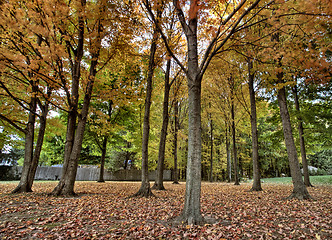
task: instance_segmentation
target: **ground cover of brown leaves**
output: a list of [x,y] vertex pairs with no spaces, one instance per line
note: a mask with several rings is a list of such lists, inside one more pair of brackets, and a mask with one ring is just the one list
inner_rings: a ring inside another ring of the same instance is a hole
[[317,200],[313,201],[283,200],[291,193],[292,185],[263,184],[264,192],[246,192],[252,186],[248,183],[237,186],[225,183],[202,183],[202,212],[205,216],[217,218],[217,223],[198,226],[192,226],[175,224],[171,219],[179,215],[183,206],[183,198],[186,184],[174,185],[170,183],[165,184],[167,191],[153,191],[157,198],[127,198],[139,189],[141,183],[135,182],[108,182],[104,183],[86,182],[77,182],[75,186],[77,197],[53,197],[46,194],[56,186],[57,182],[36,182],[33,187],[34,193],[12,195],[8,193],[16,186],[12,183],[6,184],[0,183],[0,239],[332,239],[332,186],[322,185],[309,189],[310,194]]

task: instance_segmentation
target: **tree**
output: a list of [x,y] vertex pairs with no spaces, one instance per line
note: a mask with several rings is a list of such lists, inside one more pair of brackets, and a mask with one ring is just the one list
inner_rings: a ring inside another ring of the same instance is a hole
[[[293,183],[293,193],[288,197],[290,198],[307,199],[311,198],[304,184],[301,173],[295,144],[292,131],[292,127],[289,113],[287,104],[287,100],[285,82],[285,74],[283,68],[283,59],[284,57],[282,53],[279,53],[274,59],[276,66],[276,83],[278,84],[277,91],[277,96],[280,113],[283,129],[284,139],[286,146],[288,157],[291,174]],[[283,42],[281,42],[281,33],[277,31],[274,35],[273,33],[271,40],[277,44],[274,46],[275,50],[280,48]]]
[[[130,46],[127,42],[131,35],[133,29],[130,25],[128,16],[131,12],[131,6],[117,1],[107,2],[109,1],[87,2],[83,0],[75,2],[70,2],[69,6],[63,6],[65,13],[70,13],[69,9],[73,7],[77,8],[76,14],[72,14],[66,18],[61,20],[56,27],[59,33],[65,41],[65,49],[69,63],[68,67],[71,72],[71,80],[68,84],[67,79],[63,79],[63,87],[65,91],[69,108],[68,113],[66,140],[64,156],[64,162],[61,180],[51,193],[54,195],[73,195],[79,156],[82,148],[83,137],[93,91],[93,87],[97,77],[97,73],[101,71],[106,64],[111,61],[120,49]],[[83,92],[80,91],[80,84],[83,84]],[[122,27],[115,26],[115,22],[122,25]],[[89,54],[85,59],[85,52]],[[126,31],[120,31],[123,27]],[[89,66],[87,70],[85,64]]]
[[235,82],[232,76],[228,78],[228,81],[230,90],[230,94],[231,114],[231,125],[232,139],[233,155],[234,171],[234,175],[235,185],[240,185],[239,180],[238,160],[237,152],[236,135],[235,115],[235,102],[234,104],[235,98],[235,88],[236,90]]
[[99,77],[100,81],[96,83],[94,94],[91,104],[91,109],[88,120],[87,127],[85,131],[85,144],[97,146],[101,153],[100,160],[100,173],[98,182],[104,182],[103,175],[105,167],[105,161],[107,152],[107,148],[111,147],[117,149],[124,144],[127,149],[125,167],[132,153],[129,149],[131,144],[130,139],[126,139],[128,131],[135,131],[135,127],[138,123],[134,116],[134,108],[138,101],[140,94],[136,94],[142,89],[141,78],[141,70],[139,67],[138,58],[126,51],[121,52],[123,53],[118,53],[111,63],[106,66]]
[[[172,59],[167,53],[166,55],[166,65],[164,87],[164,93],[162,125],[161,129],[159,145],[158,160],[156,179],[153,189],[161,190],[165,190],[163,183],[163,171],[164,169],[166,141],[168,132],[169,112],[169,105],[170,91],[172,86],[180,74],[181,70],[173,74],[172,80],[170,80],[172,71],[171,67]],[[164,2],[160,7],[164,8],[163,12],[165,13],[163,17],[165,18],[164,22],[167,22],[167,25],[165,26],[167,34],[168,41],[172,41],[175,46],[175,51],[181,44],[181,38],[178,38],[177,34],[177,30],[175,24],[175,17],[173,13],[170,5]]]
[[[304,182],[307,187],[313,187],[311,183],[310,182],[308,166],[308,163],[306,153],[304,137],[304,132],[302,119],[300,115],[299,114],[297,118],[298,120],[298,128],[300,144],[300,149],[302,161],[303,171],[304,178]],[[298,115],[300,111],[300,107],[297,90],[297,85],[295,85],[292,89],[294,97],[295,107]]]
[[[219,123],[224,130],[226,149],[226,156],[228,164],[228,172],[229,180],[231,180],[232,168],[234,173],[234,180],[236,185],[238,185],[240,180],[239,172],[243,176],[243,164],[244,154],[240,152],[241,148],[241,135],[249,135],[244,133],[246,130],[245,116],[249,112],[247,103],[249,99],[246,87],[243,83],[244,78],[242,73],[244,72],[242,63],[238,59],[234,60],[234,55],[230,54],[224,56],[224,58],[218,57],[211,63],[205,75],[205,79],[204,90],[210,99],[211,107],[216,112],[215,115],[222,119]],[[233,168],[231,165],[231,153],[232,151],[233,163]],[[232,144],[229,143],[231,139]]]
[[[150,128],[150,109],[151,105],[152,87],[152,83],[154,71],[157,65],[155,60],[155,56],[157,48],[157,42],[159,38],[158,30],[155,27],[152,34],[152,39],[150,49],[150,54],[149,58],[148,71],[146,81],[146,93],[144,109],[145,109],[144,114],[143,126],[142,145],[142,177],[141,186],[137,193],[133,196],[141,196],[148,197],[153,195],[151,191],[148,173],[149,169],[148,168],[148,148]],[[162,13],[160,8],[157,11],[157,16],[160,17]]]
[[[271,63],[276,73],[272,74],[277,92],[278,103],[283,127],[284,138],[288,156],[290,170],[293,182],[293,193],[287,198],[307,199],[311,198],[303,181],[298,159],[297,152],[292,131],[292,126],[287,103],[286,86],[292,83],[292,79],[297,65],[294,66],[294,60],[298,57],[293,51],[301,49],[307,36],[303,37],[298,32],[303,33],[303,29],[312,29],[313,25],[319,26],[320,21],[329,15],[329,11],[321,2],[312,4],[293,2],[293,9],[287,14],[285,18],[273,17],[269,20],[267,26],[273,28],[275,32],[271,36],[271,43],[270,52],[272,49],[274,56]],[[301,60],[304,67],[307,71],[303,69],[306,74],[314,73],[318,77],[322,79],[327,78],[324,69],[328,63],[323,55],[318,50],[318,57],[321,61],[322,67],[306,66],[307,60]],[[282,12],[286,12],[287,5],[280,5],[275,9]],[[302,57],[308,54],[310,56],[313,49],[307,48]],[[304,11],[299,14],[298,9],[304,10]],[[305,16],[313,16],[308,20]],[[320,69],[319,74],[314,69]],[[300,17],[293,17],[298,15]],[[297,31],[299,27],[301,30]]]
[[[149,1],[144,1],[145,6],[159,31],[169,53],[179,65],[185,73],[187,77],[188,89],[189,117],[188,153],[186,191],[184,208],[179,219],[190,224],[197,224],[204,221],[201,214],[200,203],[201,181],[201,89],[201,82],[204,74],[212,58],[219,53],[224,45],[232,35],[239,27],[242,19],[253,9],[257,6],[260,1],[258,0],[254,2],[246,4],[246,1],[242,1],[237,5],[233,6],[233,11],[229,12],[227,3],[225,4],[224,13],[228,16],[220,21],[217,30],[213,32],[203,58],[199,66],[197,26],[199,22],[199,12],[202,7],[197,0],[190,1],[189,11],[186,17],[179,0],[174,0],[173,4],[179,21],[186,38],[188,59],[186,68],[174,54],[162,30],[160,20],[153,15],[152,9]],[[220,9],[215,11],[219,13]],[[201,11],[202,15],[205,12]],[[218,15],[223,17],[223,14]],[[213,2],[211,5],[215,6]]]
[[[293,183],[294,188],[293,189],[293,193],[287,198],[309,199],[311,198],[304,184],[301,173],[298,159],[297,152],[292,132],[292,128],[289,114],[287,104],[285,87],[281,87],[278,91],[278,102],[280,110],[280,115],[282,120],[284,136],[288,155],[289,162]],[[282,84],[283,83],[283,73],[281,72],[277,74],[278,82]]]
[[[175,75],[174,75],[172,80],[170,82],[171,63],[171,59],[170,57],[167,61],[166,65],[165,80],[164,92],[163,109],[162,120],[163,118],[160,137],[158,157],[158,161],[156,179],[153,189],[161,190],[165,190],[164,186],[163,185],[163,175],[165,156],[166,139],[168,131],[169,113],[169,107],[170,91],[172,86],[176,81],[180,72],[179,70]],[[176,157],[175,156],[176,152],[174,152],[174,157],[177,162]],[[175,162],[174,166],[178,164]],[[179,121],[176,118],[175,121]],[[174,142],[175,140],[175,136],[174,136]],[[179,113],[175,113],[173,114],[177,114]],[[175,145],[178,143],[174,143]]]
[[169,111],[168,107],[169,103],[169,96],[171,85],[169,80],[170,76],[171,64],[171,59],[168,59],[166,64],[165,81],[164,91],[163,112],[163,119],[161,131],[160,136],[158,159],[157,171],[156,180],[154,186],[151,188],[159,190],[165,190],[165,188],[163,184],[163,172],[164,168],[165,150],[167,132],[169,117],[168,111]]
[[180,77],[174,78],[174,85],[172,93],[172,108],[173,112],[171,124],[173,125],[172,132],[173,134],[171,142],[172,142],[173,165],[173,184],[179,184],[179,180],[178,155],[178,138],[180,126],[180,121],[181,99],[181,93],[180,91],[182,86],[182,80],[183,76],[178,76]]
[[[104,14],[105,6],[101,6],[101,11],[99,17],[96,22],[97,28],[95,31],[96,39],[91,39],[95,45],[91,53],[92,56],[90,64],[90,72],[88,76],[88,81],[86,86],[81,114],[78,115],[79,93],[79,86],[81,75],[81,67],[84,50],[85,30],[85,18],[84,14],[86,7],[86,0],[81,0],[78,5],[78,14],[77,19],[74,20],[78,38],[76,48],[74,44],[67,40],[66,43],[68,47],[68,54],[71,65],[72,80],[71,85],[71,93],[67,90],[67,96],[69,101],[70,109],[68,113],[68,117],[66,138],[64,162],[61,178],[58,185],[53,189],[52,194],[57,195],[74,195],[74,187],[78,163],[78,158],[81,151],[84,131],[94,82],[97,71],[96,69],[100,52],[101,44],[101,35],[103,28],[100,17]],[[60,33],[69,38],[67,29],[60,29]],[[78,122],[76,127],[76,121],[78,117]],[[73,58],[71,57],[73,53]]]
[[[102,153],[100,161],[100,172],[98,182],[105,182],[104,178],[104,174],[105,162],[107,147],[108,137],[106,134],[102,139],[102,140],[101,144],[97,142],[97,144],[99,147]],[[110,119],[112,115],[112,106],[113,102],[111,101],[109,101],[108,104],[108,111],[107,113],[109,117]]]
[[174,110],[174,122],[173,141],[173,155],[174,163],[173,174],[174,178],[173,182],[174,184],[178,184],[179,179],[178,172],[178,133],[179,125],[178,114],[179,110],[178,109],[178,103],[177,99],[175,99],[173,108]]
[[[1,77],[0,81],[1,95],[7,99],[5,104],[2,106],[4,111],[0,114],[0,118],[25,135],[25,152],[23,168],[20,181],[17,187],[12,191],[13,193],[24,192],[31,192],[34,178],[39,159],[44,137],[46,125],[46,118],[48,114],[51,94],[55,87],[53,82],[56,77],[52,73],[53,69],[50,64],[52,61],[46,61],[42,58],[51,58],[52,54],[48,54],[49,46],[43,38],[47,30],[42,21],[35,16],[41,16],[41,11],[35,3],[11,2],[2,5],[3,10],[0,23],[1,33],[0,58],[1,70]],[[39,117],[39,130],[36,143],[35,142],[36,117]],[[9,106],[21,113],[12,115],[7,111]],[[28,118],[27,122],[21,118],[26,114]]]
[[250,99],[250,105],[251,109],[250,114],[251,127],[252,137],[252,150],[253,172],[253,184],[251,190],[252,191],[262,191],[260,177],[259,161],[258,140],[257,120],[256,107],[256,99],[254,87],[254,79],[255,75],[252,71],[253,65],[252,67],[252,62],[250,58],[248,58],[248,70],[249,82],[248,80]]

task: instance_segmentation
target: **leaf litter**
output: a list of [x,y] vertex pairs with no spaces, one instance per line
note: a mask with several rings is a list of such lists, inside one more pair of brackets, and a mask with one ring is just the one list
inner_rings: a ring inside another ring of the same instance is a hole
[[297,200],[284,200],[292,190],[292,185],[263,184],[263,192],[247,192],[251,187],[249,183],[244,183],[239,186],[227,183],[202,183],[201,206],[203,217],[216,219],[215,223],[195,226],[175,224],[173,219],[179,215],[183,207],[185,188],[185,182],[178,185],[164,183],[166,191],[153,191],[156,197],[146,198],[128,198],[138,190],[141,184],[137,182],[108,182],[104,183],[86,182],[77,182],[75,186],[77,197],[54,197],[46,194],[56,186],[56,182],[36,182],[33,187],[33,193],[9,195],[15,184],[0,184],[0,239],[206,239],[210,240],[217,239],[332,239],[332,216],[331,205],[332,187],[324,184],[314,188],[308,188],[309,192],[316,200],[301,201]]

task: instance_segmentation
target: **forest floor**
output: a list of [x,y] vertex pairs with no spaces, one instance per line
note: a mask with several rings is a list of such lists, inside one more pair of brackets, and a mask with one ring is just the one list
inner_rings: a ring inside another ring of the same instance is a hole
[[15,183],[0,183],[0,239],[319,239],[332,239],[332,185],[321,185],[308,189],[314,200],[301,201],[297,200],[283,200],[292,192],[292,184],[281,184],[263,183],[263,192],[247,192],[251,188],[251,183],[244,183],[238,186],[228,183],[202,183],[202,189],[201,206],[203,215],[217,220],[216,224],[207,224],[199,226],[181,225],[175,225],[172,219],[180,214],[183,204],[185,188],[185,183],[175,184],[165,183],[166,191],[153,191],[156,197],[148,198],[127,198],[138,191],[140,182],[108,182],[104,183],[88,182],[77,182],[75,186],[77,197],[54,197],[46,194],[56,186],[57,182],[36,182],[33,187],[33,193],[10,195],[10,191],[15,187]]

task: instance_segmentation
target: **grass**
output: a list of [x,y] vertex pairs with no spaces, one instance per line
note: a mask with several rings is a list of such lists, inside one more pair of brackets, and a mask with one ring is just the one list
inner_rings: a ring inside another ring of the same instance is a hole
[[[14,180],[10,181],[0,181],[0,184],[17,184],[21,181],[17,180]],[[53,180],[54,181],[50,180],[34,180],[34,183],[49,183],[58,182],[58,179],[57,181]]]
[[[332,185],[332,175],[326,175],[322,176],[310,176],[310,180],[313,185]],[[291,177],[281,177],[277,178],[264,178],[261,180],[265,183],[284,184],[292,184],[292,180]],[[0,184],[16,184],[16,185],[20,182],[18,181],[0,181]],[[33,182],[38,183],[53,183],[57,181],[40,180],[36,180]]]
[[[332,175],[325,175],[323,176],[310,176],[310,182],[314,185],[323,185],[321,184],[328,185],[332,185]],[[292,180],[291,177],[281,177],[277,178],[265,178],[261,180],[265,182],[263,183],[267,183],[284,184],[292,184]]]

